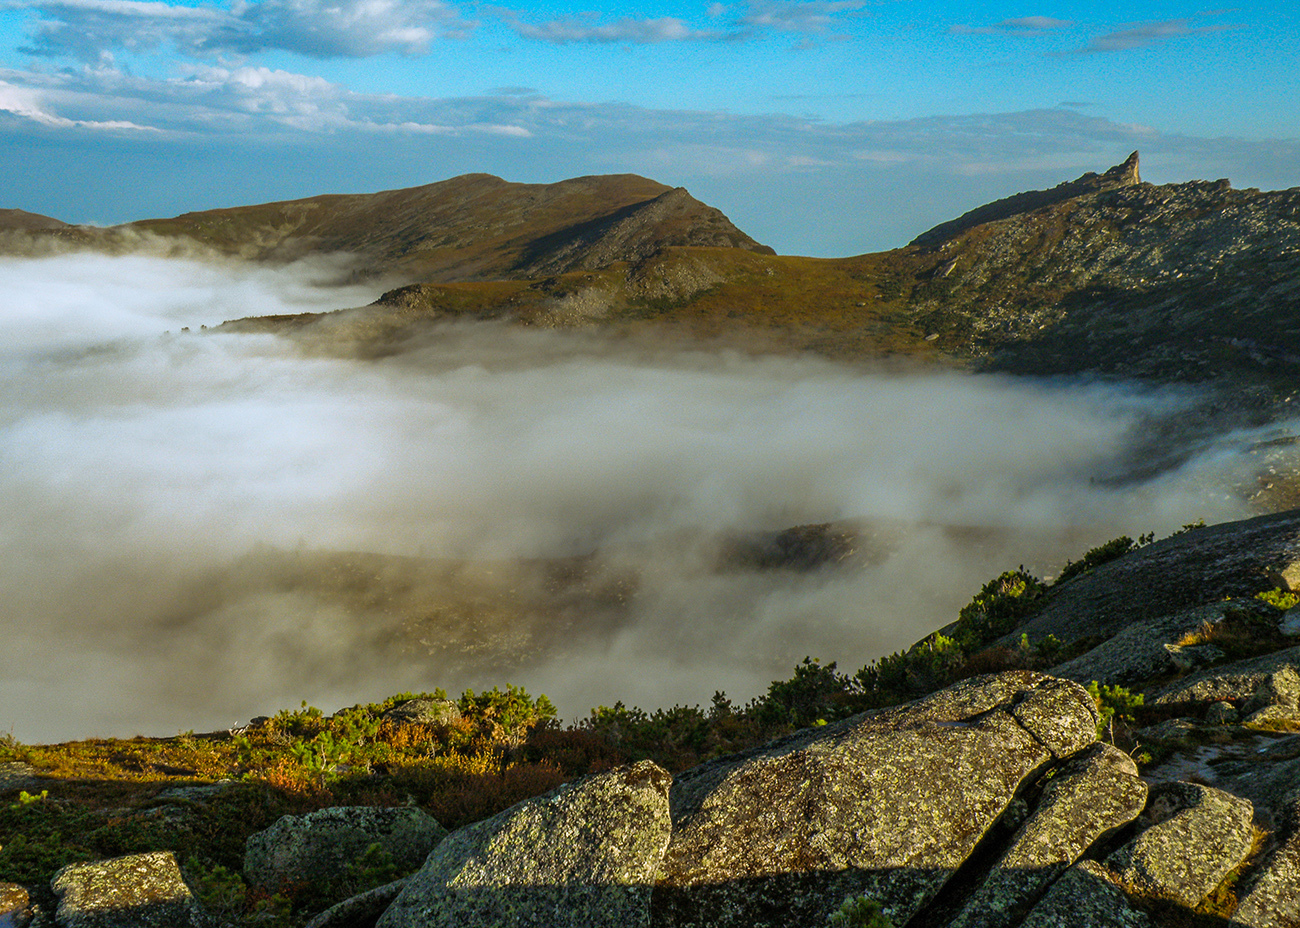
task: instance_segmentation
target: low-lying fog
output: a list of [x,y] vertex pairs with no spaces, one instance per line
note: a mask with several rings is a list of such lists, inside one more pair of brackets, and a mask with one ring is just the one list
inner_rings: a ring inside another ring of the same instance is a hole
[[[374,293],[314,288],[312,266],[280,271],[137,257],[66,257],[0,261],[0,613],[3,629],[0,727],[24,742],[221,728],[306,701],[328,710],[402,691],[518,684],[550,696],[569,720],[619,699],[648,708],[707,701],[718,688],[743,703],[810,654],[852,670],[947,623],[986,578],[1022,563],[1049,575],[1067,558],[1117,534],[1168,533],[1197,518],[1212,522],[1251,514],[1239,486],[1252,484],[1256,462],[1241,434],[1203,448],[1182,467],[1139,482],[1116,480],[1150,423],[1192,401],[1188,394],[939,374],[864,372],[817,361],[619,348],[590,337],[474,325],[440,329],[420,349],[377,362],[308,357],[278,337],[200,331],[228,318],[365,304]],[[726,568],[725,539],[744,532],[850,519],[862,531],[864,551],[850,566],[806,572]]]

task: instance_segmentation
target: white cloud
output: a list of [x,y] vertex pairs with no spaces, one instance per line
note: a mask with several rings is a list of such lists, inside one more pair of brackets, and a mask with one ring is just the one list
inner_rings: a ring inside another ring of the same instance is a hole
[[160,131],[153,127],[139,124],[125,120],[76,120],[58,116],[41,104],[39,94],[29,88],[19,87],[0,81],[0,111],[45,126],[55,128],[76,128],[114,131],[118,130],[152,132]]
[[365,57],[388,52],[422,54],[437,36],[463,37],[472,27],[454,8],[440,0],[266,0],[236,0],[229,10],[214,6],[190,7],[135,0],[36,0],[24,6],[43,15],[36,24],[33,42],[22,51],[52,57],[71,55],[86,61],[105,61],[115,48],[143,53],[167,45],[194,56],[222,53],[249,54],[269,50],[286,50],[314,58]]
[[724,38],[727,34],[712,30],[696,30],[681,19],[670,17],[651,19],[640,19],[625,17],[609,22],[602,22],[597,14],[585,14],[536,23],[525,22],[511,11],[500,11],[503,17],[512,30],[524,38],[554,44],[592,43],[599,44],[619,43],[642,44],[688,41],[710,41]]
[[791,32],[824,32],[842,15],[860,13],[868,4],[863,0],[751,0],[741,21],[744,25],[754,28]]

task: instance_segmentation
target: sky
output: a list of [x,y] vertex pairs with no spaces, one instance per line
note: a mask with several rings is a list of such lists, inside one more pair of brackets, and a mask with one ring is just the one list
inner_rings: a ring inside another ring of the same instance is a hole
[[1296,108],[1300,15],[1290,0],[1216,9],[1174,0],[1138,0],[1122,5],[1073,2],[1019,4],[908,0],[655,0],[640,4],[544,2],[523,7],[447,0],[0,0],[0,204],[72,221],[109,224],[194,210],[330,193],[401,188],[477,171],[533,184],[598,173],[637,173],[687,189],[780,253],[837,256],[897,247],[929,227],[991,199],[1101,171],[1140,149],[1145,179],[1158,183],[1230,177],[1237,186],[1277,189],[1300,185],[1300,108]]

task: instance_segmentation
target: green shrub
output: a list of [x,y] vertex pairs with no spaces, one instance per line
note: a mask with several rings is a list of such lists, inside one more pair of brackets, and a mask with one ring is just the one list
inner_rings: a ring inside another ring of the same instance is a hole
[[1295,607],[1300,601],[1300,595],[1279,588],[1257,593],[1255,598],[1280,610],[1288,610]]
[[893,922],[883,913],[881,904],[865,896],[858,897],[846,897],[840,908],[829,916],[828,925],[838,928],[894,928]]
[[1119,686],[1102,685],[1093,680],[1086,689],[1093,699],[1098,711],[1099,718],[1097,728],[1098,739],[1113,731],[1112,726],[1116,720],[1130,726],[1135,723],[1134,710],[1144,705],[1144,696],[1139,693],[1132,693],[1126,688]]

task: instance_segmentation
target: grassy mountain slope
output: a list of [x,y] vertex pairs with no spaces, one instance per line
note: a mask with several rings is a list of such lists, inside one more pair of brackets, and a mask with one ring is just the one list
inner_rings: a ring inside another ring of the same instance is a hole
[[305,199],[183,214],[174,218],[144,220],[105,230],[60,226],[58,238],[72,244],[118,251],[165,242],[184,243],[251,260],[281,263],[312,254],[347,253],[357,258],[356,276],[398,280],[461,281],[524,277],[604,266],[615,260],[644,256],[671,245],[725,246],[771,252],[737,229],[721,212],[692,198],[683,188],[672,188],[634,174],[582,177],[545,185],[514,184],[488,174],[471,174],[419,187],[370,194],[317,196]]

